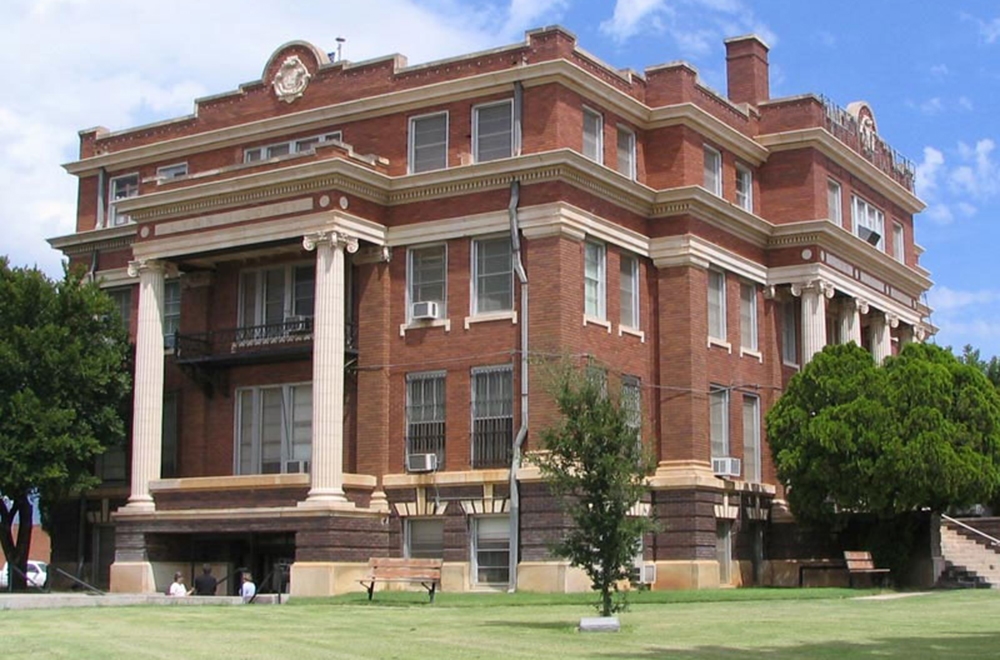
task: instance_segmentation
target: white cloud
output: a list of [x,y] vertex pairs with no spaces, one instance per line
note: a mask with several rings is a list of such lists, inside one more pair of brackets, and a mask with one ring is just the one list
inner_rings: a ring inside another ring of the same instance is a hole
[[617,0],[612,17],[600,23],[600,31],[619,42],[623,42],[638,34],[641,28],[650,29],[657,32],[661,31],[663,27],[660,14],[672,15],[673,11],[664,0]]
[[928,146],[924,148],[923,161],[916,166],[915,181],[915,186],[918,196],[922,197],[931,198],[937,187],[937,180],[938,174],[944,164],[944,156],[942,152],[932,147]]
[[967,194],[978,199],[988,199],[1000,192],[1000,169],[992,157],[996,146],[992,139],[985,138],[976,142],[973,147],[963,142],[958,144],[958,152],[963,164],[953,169],[949,176],[949,183],[953,191],[962,194]]
[[950,71],[946,64],[938,64],[931,66],[929,71],[933,77],[944,77],[948,75]]
[[960,108],[967,111],[973,111],[974,107],[973,102],[968,97],[964,96],[960,96],[957,101]]
[[1000,18],[996,18],[989,21],[978,20],[980,35],[986,43],[991,44],[995,43],[1000,37]]
[[919,108],[922,113],[929,115],[936,115],[943,111],[944,107],[943,103],[940,97],[934,97],[920,104]]
[[939,285],[932,288],[928,293],[928,300],[931,307],[936,311],[942,313],[954,311],[971,306],[988,305],[1000,301],[1000,290],[994,290],[984,289],[976,291],[962,291]]
[[946,225],[951,224],[954,220],[954,215],[949,206],[944,204],[930,204],[927,208],[924,213],[927,218],[939,225]]

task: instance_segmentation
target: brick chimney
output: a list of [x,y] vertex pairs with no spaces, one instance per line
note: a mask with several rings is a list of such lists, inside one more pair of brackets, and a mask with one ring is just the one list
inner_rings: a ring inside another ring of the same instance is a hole
[[769,99],[768,45],[757,35],[746,35],[725,40],[726,49],[728,98],[735,103],[747,103],[754,106]]

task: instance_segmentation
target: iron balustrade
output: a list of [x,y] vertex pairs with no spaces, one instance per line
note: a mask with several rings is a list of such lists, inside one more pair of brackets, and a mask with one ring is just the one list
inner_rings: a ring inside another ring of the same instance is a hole
[[[189,363],[219,361],[242,357],[265,356],[271,353],[297,351],[305,352],[311,350],[313,337],[313,317],[291,317],[281,322],[216,330],[204,333],[187,334],[175,333],[167,345],[171,347],[178,362]],[[357,351],[357,325],[348,322],[345,326],[345,351]]]

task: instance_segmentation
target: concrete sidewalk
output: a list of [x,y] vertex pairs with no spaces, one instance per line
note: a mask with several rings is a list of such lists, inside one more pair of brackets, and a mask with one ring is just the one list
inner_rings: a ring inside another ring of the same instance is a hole
[[[223,596],[201,597],[197,596],[179,597],[171,597],[160,594],[116,594],[94,595],[82,593],[0,593],[0,610],[64,608],[75,607],[114,607],[144,605],[197,606],[219,606],[242,605],[242,598],[235,596]],[[279,604],[288,600],[288,595],[270,594],[260,594],[253,604]]]

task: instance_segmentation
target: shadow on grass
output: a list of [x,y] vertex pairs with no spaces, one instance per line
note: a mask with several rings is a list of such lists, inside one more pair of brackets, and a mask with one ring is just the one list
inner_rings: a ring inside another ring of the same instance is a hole
[[669,644],[644,650],[632,649],[625,653],[601,654],[601,658],[620,658],[629,660],[727,658],[758,658],[798,660],[804,658],[812,659],[874,657],[894,659],[955,658],[984,658],[1000,656],[1000,633],[965,633],[952,636],[911,638],[899,637],[874,638],[856,643],[837,641],[820,644],[815,643],[757,648],[740,648],[735,646],[703,646],[687,649],[671,648]]
[[477,626],[490,627],[502,627],[523,630],[527,629],[536,630],[565,631],[576,631],[577,624],[564,621],[542,622],[520,621],[487,621],[478,623]]

